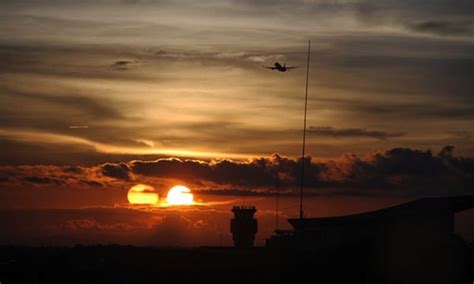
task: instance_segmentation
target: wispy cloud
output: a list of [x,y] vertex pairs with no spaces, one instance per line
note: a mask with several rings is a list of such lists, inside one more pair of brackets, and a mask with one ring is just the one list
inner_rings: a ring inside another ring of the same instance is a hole
[[31,131],[20,131],[0,129],[0,135],[20,141],[42,143],[48,144],[52,143],[57,144],[73,144],[93,147],[97,151],[103,153],[109,153],[135,155],[161,155],[166,156],[189,157],[204,158],[225,157],[241,159],[249,158],[254,155],[248,154],[243,154],[227,153],[177,148],[171,148],[161,147],[157,148],[145,147],[134,147],[118,146],[111,144],[97,142],[75,136]]
[[[374,148],[401,147],[437,147],[454,142],[462,153],[472,152],[471,144],[446,133],[453,129],[472,130],[473,111],[472,90],[472,54],[474,46],[470,37],[472,1],[433,1],[428,5],[422,0],[406,2],[361,0],[349,1],[221,1],[203,2],[135,1],[124,3],[117,0],[85,1],[79,5],[73,1],[20,1],[1,1],[0,35],[3,39],[0,45],[1,119],[3,130],[65,136],[56,141],[76,141],[54,145],[45,139],[16,140],[11,134],[2,137],[8,147],[3,161],[22,163],[86,161],[120,161],[117,155],[135,155],[141,159],[146,155],[246,157],[280,152],[290,156],[299,155],[302,110],[304,67],[287,74],[276,74],[260,67],[278,61],[304,66],[306,38],[313,40],[309,96],[309,120],[311,125],[332,126],[336,128],[317,129],[308,142],[308,152],[327,157],[335,157],[345,152],[354,151],[360,154]],[[69,126],[89,126],[80,130]],[[115,69],[128,69],[120,73]]]
[[130,69],[131,65],[132,65],[137,62],[136,61],[124,60],[121,60],[117,61],[113,64],[110,66],[115,70],[119,70],[121,71]]
[[474,21],[440,21],[432,20],[430,21],[419,22],[408,26],[413,30],[425,33],[430,33],[445,36],[470,36],[474,35]]
[[339,138],[356,137],[364,137],[380,139],[396,138],[404,135],[405,134],[400,132],[396,133],[391,133],[382,131],[361,129],[359,128],[345,128],[339,129],[331,127],[325,126],[311,126],[309,129],[309,133],[320,136],[326,136]]

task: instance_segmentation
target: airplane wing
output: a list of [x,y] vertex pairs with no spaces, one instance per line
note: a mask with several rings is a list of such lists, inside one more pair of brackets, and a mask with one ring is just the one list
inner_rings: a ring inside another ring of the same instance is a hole
[[270,70],[275,70],[276,68],[272,66],[262,66],[263,68],[272,69]]
[[299,67],[300,66],[296,66],[292,67],[286,67],[287,70],[295,69]]

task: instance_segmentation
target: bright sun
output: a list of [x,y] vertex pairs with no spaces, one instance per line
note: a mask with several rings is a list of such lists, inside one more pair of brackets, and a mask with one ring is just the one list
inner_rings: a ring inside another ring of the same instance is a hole
[[193,203],[193,194],[192,194],[190,189],[184,186],[178,185],[173,187],[169,190],[167,197],[167,201],[169,205],[192,205]]
[[152,186],[144,184],[137,184],[129,189],[127,196],[127,198],[130,204],[140,204],[144,205],[146,204],[150,205],[157,204],[159,199],[158,193],[155,190]]

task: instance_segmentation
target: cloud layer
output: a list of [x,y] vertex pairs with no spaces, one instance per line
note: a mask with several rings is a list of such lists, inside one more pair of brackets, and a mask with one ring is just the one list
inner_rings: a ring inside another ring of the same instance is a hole
[[[186,160],[175,158],[166,158],[149,161],[136,160],[125,163],[108,163],[92,167],[30,166],[5,166],[0,168],[2,182],[10,187],[24,187],[30,185],[51,187],[80,188],[113,188],[119,187],[125,190],[135,183],[150,183],[162,190],[167,190],[171,184],[182,183],[187,184],[199,193],[219,195],[262,195],[271,194],[278,183],[288,195],[296,193],[301,181],[301,161],[282,156],[274,153],[271,157],[256,158],[246,161],[218,160],[214,161]],[[308,189],[308,194],[369,194],[386,195],[397,194],[416,196],[456,194],[470,194],[474,184],[474,158],[453,155],[454,146],[446,146],[436,155],[429,150],[425,151],[407,148],[396,148],[383,152],[374,152],[362,157],[352,154],[347,154],[337,159],[324,161],[312,159],[309,155],[305,160],[305,184]]]

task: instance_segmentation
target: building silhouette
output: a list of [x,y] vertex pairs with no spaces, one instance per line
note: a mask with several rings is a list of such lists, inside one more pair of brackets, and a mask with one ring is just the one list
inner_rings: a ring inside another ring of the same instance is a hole
[[278,230],[266,242],[266,247],[285,249],[319,255],[324,252],[338,259],[353,259],[358,261],[347,266],[358,266],[357,271],[363,275],[365,283],[468,283],[469,275],[469,259],[467,253],[468,249],[466,243],[454,233],[454,214],[474,207],[474,196],[458,196],[460,197],[426,198],[387,208],[366,213],[334,217],[318,218],[296,218],[287,220],[295,229],[286,231]]
[[234,217],[231,221],[230,226],[230,230],[233,236],[234,247],[239,248],[249,248],[253,247],[254,243],[255,235],[258,229],[257,220],[253,217],[257,210],[254,206],[234,206],[231,211],[234,213]]

